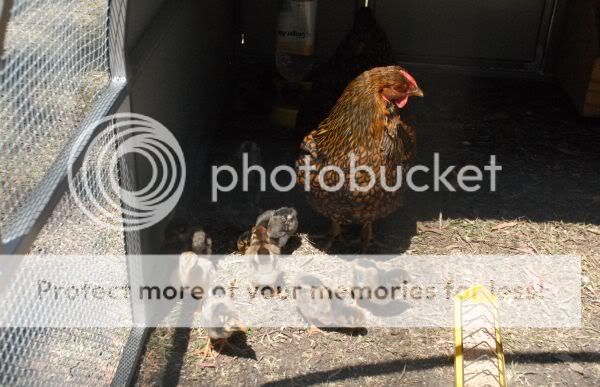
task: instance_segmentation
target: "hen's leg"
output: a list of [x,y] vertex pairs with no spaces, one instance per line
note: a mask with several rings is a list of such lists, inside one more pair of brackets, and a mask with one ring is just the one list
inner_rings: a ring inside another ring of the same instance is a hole
[[366,253],[370,245],[374,245],[378,247],[383,248],[384,244],[379,241],[375,240],[373,232],[372,222],[368,222],[363,224],[360,235],[361,253]]
[[340,238],[342,233],[342,229],[340,224],[332,220],[331,226],[327,234],[323,235],[315,235],[310,238],[317,239],[323,239],[327,240],[323,250],[329,250],[335,241],[336,239]]

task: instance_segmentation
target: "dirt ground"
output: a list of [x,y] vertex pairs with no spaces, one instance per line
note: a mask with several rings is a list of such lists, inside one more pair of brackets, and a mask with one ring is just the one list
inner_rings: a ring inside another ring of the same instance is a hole
[[[376,235],[386,248],[374,249],[373,253],[400,254],[574,254],[582,258],[582,327],[577,329],[502,329],[507,379],[511,385],[599,385],[600,379],[600,121],[579,119],[564,94],[554,84],[525,80],[498,80],[464,77],[456,74],[416,73],[427,98],[410,103],[405,119],[417,127],[419,163],[431,166],[433,152],[440,152],[442,165],[486,164],[494,153],[503,169],[499,176],[497,192],[451,192],[410,194],[405,208],[376,224]],[[206,342],[201,329],[157,329],[150,334],[135,382],[139,385],[398,385],[448,385],[454,383],[453,331],[449,329],[374,329],[309,335],[303,330],[282,328],[278,329],[253,329],[244,337],[238,336],[232,341],[240,350],[226,350],[213,361],[202,363],[200,352]],[[257,117],[239,117],[228,125],[241,128],[235,139],[256,141],[261,147],[266,164],[291,163],[295,150],[291,131],[266,125]],[[219,215],[219,208],[198,205],[204,201],[190,193],[187,203],[182,204],[182,214],[192,214],[193,221],[201,223],[213,238],[216,253],[232,253],[239,232],[228,219]],[[308,208],[299,193],[282,194],[268,193],[260,200],[264,209],[293,204],[299,211],[301,244],[295,245],[296,251],[317,251],[306,236],[325,230],[327,222]],[[214,138],[215,148],[226,154],[240,143],[231,143],[232,133],[225,130]],[[353,247],[336,244],[330,253],[353,253]]]

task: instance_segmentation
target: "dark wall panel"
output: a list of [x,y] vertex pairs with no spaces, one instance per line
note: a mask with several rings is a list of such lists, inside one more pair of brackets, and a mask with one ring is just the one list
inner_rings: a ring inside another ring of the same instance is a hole
[[[398,59],[413,62],[470,65],[486,62],[484,68],[508,63],[523,64],[536,62],[534,66],[514,65],[515,68],[541,69],[541,57],[550,23],[553,5],[563,0],[371,0],[378,21],[386,31]],[[242,0],[242,29],[246,37],[246,44],[240,52],[244,55],[261,57],[266,60],[272,60],[274,52],[274,40],[277,15],[277,0]],[[359,0],[319,0],[317,36],[317,57],[321,59],[328,58],[352,25],[353,15]]]
[[128,51],[134,48],[140,40],[144,32],[150,25],[150,24],[160,9],[167,0],[129,0],[128,5],[128,18],[126,42],[126,47]]
[[[203,170],[212,132],[219,130],[218,121],[224,105],[225,98],[229,93],[229,70],[228,63],[232,55],[232,1],[201,2],[196,0],[169,1],[152,20],[150,29],[146,31],[137,47],[130,53],[128,66],[130,75],[129,88],[132,110],[137,113],[145,114],[159,121],[175,135],[185,154],[187,170],[186,192],[197,192],[189,185],[202,184]],[[163,240],[164,222],[141,233],[143,252],[157,252]],[[150,177],[149,164],[140,162],[136,165],[138,173],[138,186],[144,187]],[[197,197],[184,197],[181,202],[197,200]],[[132,20],[144,15],[130,14]]]
[[376,14],[378,19],[388,33],[394,49],[398,55],[434,57],[456,57],[519,61],[534,61],[546,0],[497,0],[493,1],[469,0],[378,0],[376,4]]

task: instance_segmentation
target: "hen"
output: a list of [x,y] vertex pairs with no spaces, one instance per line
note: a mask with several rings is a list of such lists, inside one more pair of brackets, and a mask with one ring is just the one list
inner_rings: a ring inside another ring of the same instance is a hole
[[[403,182],[403,178],[415,157],[416,139],[414,130],[400,119],[401,110],[412,96],[422,97],[423,93],[412,76],[398,65],[372,69],[361,74],[348,85],[326,119],[313,131],[305,137],[301,145],[301,154],[296,163],[297,182],[308,191],[309,202],[315,210],[333,221],[326,250],[330,248],[334,240],[341,235],[341,224],[362,224],[361,245],[364,252],[373,239],[372,222],[390,214],[401,206],[404,188],[389,190],[389,186],[396,189],[396,182]],[[356,187],[351,184],[350,167],[353,154],[356,168],[363,166],[370,167],[375,175],[374,183],[370,189],[371,175],[363,170],[357,170],[355,175]],[[328,166],[337,166],[344,173],[340,176],[329,168],[324,170]],[[320,182],[320,173],[324,184]]]

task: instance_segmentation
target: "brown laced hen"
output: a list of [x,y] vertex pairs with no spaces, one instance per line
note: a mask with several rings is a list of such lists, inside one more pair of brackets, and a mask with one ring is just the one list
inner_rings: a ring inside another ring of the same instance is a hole
[[[308,190],[309,202],[314,209],[333,221],[326,250],[330,248],[334,240],[341,235],[341,224],[362,224],[361,245],[363,253],[373,239],[372,222],[390,214],[401,207],[406,183],[396,190],[397,182],[401,182],[415,157],[416,139],[414,130],[400,119],[400,112],[411,96],[423,97],[423,93],[412,76],[398,65],[371,69],[361,74],[348,85],[326,119],[321,122],[318,128],[307,135],[301,145],[301,154],[295,165],[299,185]],[[375,174],[374,185],[368,172],[357,169],[353,180],[350,171],[352,156],[355,160],[355,167],[368,166]],[[334,165],[343,171],[343,176],[330,169]],[[309,166],[312,170],[307,172]]]

